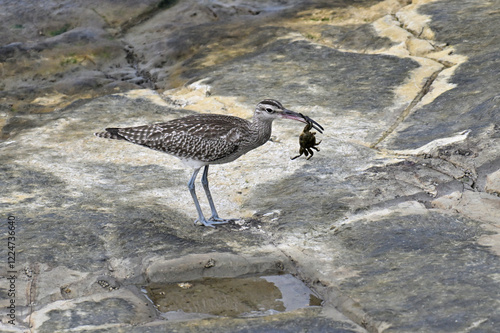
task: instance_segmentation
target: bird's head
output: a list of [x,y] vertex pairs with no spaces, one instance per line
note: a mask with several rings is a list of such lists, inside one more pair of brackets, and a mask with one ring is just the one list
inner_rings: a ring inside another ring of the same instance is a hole
[[257,104],[254,116],[262,120],[273,120],[279,118],[291,119],[305,123],[311,123],[313,128],[317,130],[319,133],[323,133],[323,127],[318,123],[312,119],[300,113],[295,112],[287,109],[278,101],[270,99],[266,99]]

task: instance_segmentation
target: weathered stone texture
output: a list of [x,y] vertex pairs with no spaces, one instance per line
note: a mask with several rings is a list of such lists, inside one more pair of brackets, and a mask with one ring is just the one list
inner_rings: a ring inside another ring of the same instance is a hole
[[[72,330],[95,332],[298,332],[495,332],[500,325],[500,224],[500,126],[499,1],[406,0],[362,1],[208,1],[4,1],[0,16],[0,129],[1,245],[5,250],[7,216],[16,216],[16,327],[8,323],[8,287],[0,281],[0,331],[50,332]],[[291,109],[311,116],[326,128],[313,159],[289,160],[297,154],[301,124],[276,120],[271,141],[230,164],[211,167],[210,183],[221,217],[242,217],[243,221],[214,229],[193,226],[196,211],[186,185],[192,172],[173,157],[121,141],[106,141],[91,134],[107,127],[132,126],[166,121],[198,112],[220,113],[249,118],[256,103],[265,98],[275,98]],[[145,284],[282,272],[295,274],[324,299],[323,306],[256,318],[216,317],[183,321],[164,320],[140,290]],[[2,258],[0,280],[7,281],[8,269]]]

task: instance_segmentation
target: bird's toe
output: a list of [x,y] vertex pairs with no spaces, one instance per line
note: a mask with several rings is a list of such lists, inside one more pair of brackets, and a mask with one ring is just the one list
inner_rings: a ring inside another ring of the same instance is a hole
[[237,219],[224,219],[217,216],[213,216],[209,218],[208,221],[209,222],[213,224],[224,224],[236,221]]

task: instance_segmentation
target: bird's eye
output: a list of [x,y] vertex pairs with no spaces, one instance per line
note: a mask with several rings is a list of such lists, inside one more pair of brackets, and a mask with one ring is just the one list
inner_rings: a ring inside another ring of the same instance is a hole
[[270,108],[266,108],[265,110],[269,113],[274,113],[274,109]]

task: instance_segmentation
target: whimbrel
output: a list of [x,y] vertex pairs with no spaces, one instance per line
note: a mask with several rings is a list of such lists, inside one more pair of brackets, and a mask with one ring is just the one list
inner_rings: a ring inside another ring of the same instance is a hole
[[[252,121],[232,116],[215,114],[198,114],[176,119],[163,123],[142,126],[123,128],[105,128],[106,132],[94,133],[98,137],[124,140],[156,150],[170,154],[180,159],[186,165],[194,168],[188,187],[196,207],[198,215],[196,222],[212,227],[217,224],[228,223],[231,219],[221,219],[217,212],[209,189],[208,178],[208,169],[210,164],[221,164],[230,162],[265,143],[270,139],[273,119],[284,118],[312,124],[313,128],[322,133],[323,127],[312,119],[299,113],[284,108],[282,104],[276,100],[266,99],[257,104]],[[199,172],[204,167],[201,182],[205,191],[211,210],[211,217],[207,219],[203,215],[195,190],[195,181]]]

